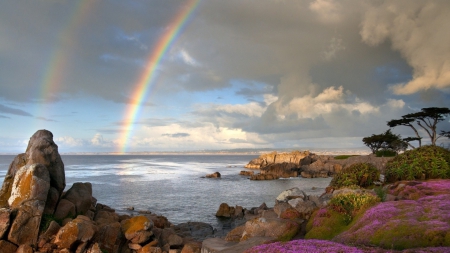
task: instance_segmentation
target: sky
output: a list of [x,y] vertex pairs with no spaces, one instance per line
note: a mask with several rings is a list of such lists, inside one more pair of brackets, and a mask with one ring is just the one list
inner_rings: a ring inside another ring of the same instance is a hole
[[[24,153],[30,137],[41,128],[52,132],[60,152],[123,152],[182,151],[277,148],[363,148],[362,138],[389,130],[386,122],[427,107],[450,107],[450,0],[160,0],[4,0],[0,5],[0,153]],[[392,130],[403,137],[414,136],[411,128],[399,126]],[[438,130],[450,130],[449,118],[438,124]]]

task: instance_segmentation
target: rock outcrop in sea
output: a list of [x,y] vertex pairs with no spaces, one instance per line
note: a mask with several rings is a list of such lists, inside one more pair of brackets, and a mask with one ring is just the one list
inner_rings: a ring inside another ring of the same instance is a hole
[[240,175],[245,175],[249,176],[250,180],[270,180],[282,178],[296,177],[311,178],[316,178],[320,177],[324,178],[331,177],[335,174],[340,172],[344,168],[357,163],[371,163],[383,173],[386,165],[388,161],[392,160],[392,157],[376,157],[375,155],[351,156],[345,159],[336,159],[335,156],[329,155],[317,155],[308,151],[295,151],[288,153],[279,153],[275,152],[264,154],[259,157],[252,160],[245,166],[246,169],[259,170],[259,174],[252,173],[251,171],[241,171]]
[[119,214],[112,208],[97,202],[93,196],[92,185],[87,182],[74,183],[69,190],[64,191],[66,186],[64,164],[58,152],[58,147],[53,140],[53,134],[46,130],[39,130],[31,137],[25,153],[17,155],[12,162],[6,175],[0,193],[0,253],[30,252],[53,253],[101,253],[106,252],[111,253],[188,252],[200,252],[202,239],[213,236],[214,231],[211,225],[199,222],[190,222],[174,226],[164,216],[148,213],[136,216],[124,215]]

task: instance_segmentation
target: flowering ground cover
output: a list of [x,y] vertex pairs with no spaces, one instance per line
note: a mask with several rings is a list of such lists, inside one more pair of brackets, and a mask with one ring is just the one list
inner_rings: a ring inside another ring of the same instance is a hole
[[401,252],[405,253],[409,252],[422,253],[447,253],[450,251],[450,247],[440,247],[426,248],[414,249],[414,251],[406,250],[403,251],[389,250],[378,248],[359,248],[325,240],[317,240],[312,239],[308,240],[296,240],[284,243],[280,242],[273,243],[256,246],[244,252],[247,253],[318,253],[376,253]]
[[281,253],[288,252],[412,252],[434,252],[439,253],[450,252],[450,180],[413,181],[400,182],[388,192],[397,196],[402,200],[378,203],[357,215],[351,223],[346,223],[344,216],[329,207],[320,209],[314,213],[308,224],[305,240],[300,240],[285,242],[280,242],[253,247],[246,253],[265,252]]

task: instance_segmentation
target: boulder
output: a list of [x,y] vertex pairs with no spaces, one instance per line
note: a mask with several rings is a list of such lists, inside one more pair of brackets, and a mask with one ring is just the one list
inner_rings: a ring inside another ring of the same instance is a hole
[[221,203],[221,204],[217,212],[216,211],[216,216],[219,217],[233,217],[235,213],[235,208],[230,206],[226,203]]
[[300,225],[296,222],[291,220],[274,218],[270,219],[262,218],[256,218],[246,222],[243,234],[241,241],[246,240],[253,237],[270,237],[275,238],[278,240],[286,241],[291,239],[294,236],[300,231]]
[[260,174],[265,175],[273,175],[274,177],[281,178],[297,177],[299,172],[300,166],[299,164],[294,163],[282,162],[284,163],[279,163],[271,164],[262,168],[261,169]]
[[277,196],[276,201],[279,202],[286,202],[292,199],[299,198],[305,199],[306,198],[306,194],[301,190],[297,187],[295,187],[284,191]]
[[10,224],[11,214],[11,210],[6,208],[0,208],[0,238],[3,238],[7,231],[8,231]]
[[75,217],[76,215],[76,209],[74,204],[70,201],[66,199],[61,199],[56,209],[54,214],[54,218],[58,220],[62,220],[68,217]]
[[269,237],[254,237],[245,241],[237,242],[230,242],[220,238],[209,238],[202,242],[202,246],[201,253],[213,253],[217,252],[224,253],[233,253],[244,252],[254,246],[264,244],[274,239]]
[[37,241],[42,214],[44,209],[48,191],[50,187],[50,181],[49,174],[45,166],[39,164],[25,165],[17,172],[12,186],[11,195],[8,202],[12,209],[17,209],[17,214],[12,223],[7,239],[17,245],[26,244],[36,244]]
[[77,245],[89,242],[97,231],[98,229],[92,221],[88,217],[80,215],[73,220],[69,222],[64,226],[60,229],[56,235],[54,243],[61,249],[70,249]]
[[160,245],[169,245],[170,248],[177,247],[179,247],[183,245],[183,238],[182,238],[178,235],[175,233],[174,229],[168,228],[165,229],[164,228],[160,237]]
[[100,225],[104,224],[108,224],[119,221],[119,215],[114,212],[112,212],[104,210],[100,210],[95,214],[94,219],[95,222]]
[[98,243],[95,243],[89,247],[86,251],[86,253],[103,253],[103,252]]
[[26,157],[25,153],[23,153],[16,156],[13,161],[10,165],[8,170],[5,176],[4,181],[2,187],[0,191],[0,207],[5,207],[3,208],[9,207],[8,202],[9,197],[10,197],[15,175],[18,170],[25,165],[26,165]]
[[180,253],[201,253],[202,243],[200,242],[187,242],[183,247]]
[[122,221],[121,224],[121,228],[122,232],[127,240],[129,240],[133,243],[141,243],[149,239],[151,235],[153,235],[150,230],[153,228],[153,223],[151,220],[144,216],[137,216],[135,217],[130,218],[132,219]]
[[244,233],[245,227],[246,226],[242,225],[235,228],[228,233],[225,238],[226,241],[232,241],[239,242],[242,237],[243,233]]
[[58,146],[54,143],[53,139],[53,135],[50,131],[46,130],[39,130],[31,137],[26,150],[26,157],[27,165],[38,163],[44,165],[48,169],[50,176],[50,183],[52,187],[56,188],[61,195],[66,185],[65,180],[65,176],[64,165],[60,156],[58,152]]
[[254,175],[254,171],[240,171],[240,173],[238,174],[245,176],[250,176]]
[[0,240],[0,248],[2,253],[16,253],[16,251],[18,247],[14,244],[10,242],[4,240]]
[[269,165],[273,164],[290,163],[298,165],[303,165],[303,161],[311,155],[309,151],[293,151],[289,153],[279,153],[275,152],[259,155],[261,156],[250,161],[245,167],[251,169],[260,169]]
[[32,247],[29,245],[22,244],[24,245],[20,245],[17,249],[16,253],[32,253],[34,252]]
[[75,206],[76,213],[79,214],[85,215],[88,210],[90,209],[92,202],[92,187],[91,183],[84,183],[78,182],[73,184],[71,188],[66,192],[63,198],[73,203]]
[[162,251],[160,247],[157,247],[149,245],[145,245],[145,246],[138,250],[137,249],[137,253],[162,253]]
[[215,172],[211,174],[207,174],[206,177],[207,178],[221,178],[221,174],[219,172]]
[[103,249],[110,253],[119,253],[121,248],[121,245],[125,243],[125,238],[121,230],[121,225],[120,223],[116,221],[109,224],[106,224],[100,227],[94,238],[94,241],[97,242],[101,249]]
[[269,174],[255,174],[250,177],[250,180],[275,180],[280,178],[275,175]]
[[290,205],[298,211],[298,218],[304,219],[308,220],[311,216],[313,212],[317,209],[319,208],[317,206],[313,201],[309,200],[304,200],[300,198],[296,198],[298,199],[293,199],[288,201],[289,205]]

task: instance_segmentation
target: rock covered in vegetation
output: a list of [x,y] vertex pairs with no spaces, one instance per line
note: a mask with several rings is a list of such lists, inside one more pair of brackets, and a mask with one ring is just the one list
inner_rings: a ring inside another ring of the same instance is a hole
[[293,163],[299,165],[301,165],[301,160],[310,155],[309,151],[299,152],[301,151],[292,151],[294,152],[286,153],[280,153],[274,152],[266,154],[263,154],[259,157],[250,161],[246,166],[245,164],[245,168],[254,169],[260,169],[267,166],[272,164],[285,163]]

